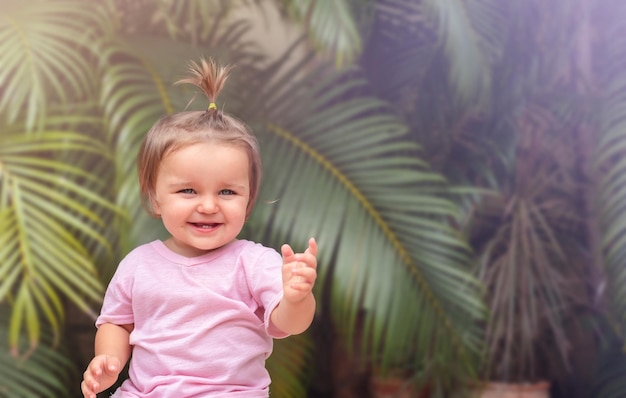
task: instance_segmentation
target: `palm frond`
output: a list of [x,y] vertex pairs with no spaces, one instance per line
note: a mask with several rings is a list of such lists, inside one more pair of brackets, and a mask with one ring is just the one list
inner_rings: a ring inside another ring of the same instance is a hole
[[341,67],[348,65],[361,53],[363,45],[359,23],[361,18],[370,18],[374,11],[374,1],[360,1],[356,4],[349,1],[340,1],[330,2],[314,0],[305,0],[307,1],[287,2],[285,6],[291,18],[301,24],[317,52],[323,56],[334,58],[336,66]]
[[[499,55],[506,28],[502,7],[492,0],[476,0],[461,2],[426,1],[418,4],[405,0],[382,0],[378,6],[382,21],[396,30],[398,25],[406,32],[404,40],[414,39],[408,43],[417,43],[407,55],[419,50],[419,46],[423,46],[422,53],[428,48],[442,48],[448,60],[450,81],[462,105],[485,106],[489,103],[491,82],[489,77],[493,62]],[[430,32],[436,37],[425,40],[416,40],[426,32]],[[393,38],[398,32],[384,31]]]
[[306,397],[306,381],[310,380],[309,368],[307,365],[310,363],[313,350],[313,344],[309,335],[305,333],[280,340],[275,340],[272,355],[267,362],[267,369],[270,374],[272,381],[270,387],[271,395],[278,397]]
[[[129,40],[105,41],[100,51],[100,68],[102,75],[102,87],[99,100],[104,118],[107,122],[104,128],[105,141],[109,142],[115,155],[113,173],[109,189],[116,204],[125,211],[125,216],[116,218],[113,222],[119,244],[119,255],[126,253],[133,247],[162,235],[162,229],[157,221],[148,216],[143,208],[137,185],[136,156],[142,138],[156,120],[162,116],[175,112],[171,91],[171,81],[167,81],[162,72],[155,67],[155,62],[143,55],[139,48],[148,43]],[[113,274],[116,264],[115,260],[102,270],[106,280]]]
[[90,303],[99,302],[102,290],[91,256],[73,231],[78,231],[104,247],[110,247],[102,234],[106,222],[88,206],[92,205],[116,211],[115,206],[84,186],[79,181],[98,182],[98,176],[85,171],[76,166],[59,161],[59,156],[64,153],[89,153],[95,158],[105,158],[107,151],[96,141],[82,134],[66,131],[44,131],[42,135],[32,136],[10,132],[1,137],[0,156],[0,210],[4,216],[0,218],[0,241],[4,243],[2,251],[3,264],[1,273],[6,276],[0,286],[0,300],[9,300],[13,306],[9,338],[12,346],[17,347],[21,330],[25,328],[29,335],[31,344],[37,345],[40,335],[40,315],[53,325],[53,331],[58,332],[63,319],[62,300],[67,297],[87,313],[91,312]]
[[[160,2],[157,7],[154,19],[159,23],[163,23],[171,37],[178,39],[185,38],[189,38],[190,43],[195,45],[200,43],[209,41],[211,36],[222,26],[230,25],[236,17],[237,9],[243,4],[247,3],[248,0],[231,1],[227,2],[216,0],[194,0],[174,1],[171,0]],[[215,21],[228,20],[228,23],[215,23]],[[207,23],[207,21],[213,21],[214,23]]]
[[67,1],[53,2],[22,3],[21,7],[11,7],[5,12],[0,13],[0,80],[2,87],[0,94],[0,112],[4,114],[8,123],[14,123],[23,113],[27,131],[42,126],[50,102],[66,103],[71,100],[83,99],[93,93],[95,82],[93,71],[88,61],[82,54],[90,52],[92,42],[103,29],[103,24],[110,20],[101,7],[90,5],[83,1]]
[[[73,365],[68,359],[66,353],[55,346],[53,333],[46,327],[42,332],[42,343],[26,357],[19,357],[16,352],[29,350],[29,343],[22,338],[14,352],[4,349],[0,350],[0,395],[10,397],[60,396],[67,397],[71,396],[73,390],[70,383],[71,375],[77,372]],[[10,311],[6,304],[1,304],[0,309],[0,325],[4,325],[0,330],[0,341],[7,341],[7,330],[3,327],[8,324],[8,315]]]
[[435,21],[444,50],[450,62],[450,80],[457,91],[461,101],[466,104],[474,103],[483,106],[489,103],[490,82],[489,75],[492,60],[498,55],[496,51],[500,50],[499,40],[504,37],[503,33],[506,28],[498,2],[491,0],[474,0],[466,2],[442,2],[430,0],[426,2],[426,11]]
[[615,339],[611,338],[609,344],[599,350],[601,354],[599,366],[594,373],[593,381],[593,388],[589,396],[593,398],[620,398],[626,390],[626,381],[623,376],[626,371],[626,357],[624,353],[620,339]]
[[[251,221],[264,227],[253,233],[254,238],[278,245],[288,238],[293,245],[304,244],[309,236],[317,236],[320,248],[320,281],[332,274],[331,288],[334,317],[344,336],[350,336],[356,325],[357,315],[363,307],[366,311],[366,351],[387,366],[401,357],[415,362],[422,371],[444,374],[443,368],[455,367],[457,378],[472,368],[471,359],[479,348],[480,334],[472,322],[482,317],[483,310],[476,282],[464,268],[469,263],[467,247],[446,222],[456,215],[456,207],[442,196],[446,182],[442,177],[428,170],[416,151],[417,147],[406,136],[406,129],[387,109],[385,104],[365,94],[365,85],[358,77],[328,74],[324,71],[317,71],[299,83],[291,83],[287,93],[285,82],[278,79],[266,92],[264,103],[272,123],[254,128],[262,141],[265,180],[259,203]],[[404,358],[407,352],[412,353],[411,358]]]
[[[626,60],[625,41],[623,35],[626,31],[626,25],[623,19],[615,18],[611,24],[612,30],[606,33],[613,39],[607,45],[609,63],[607,67],[608,76],[602,83],[606,94],[603,99],[603,110],[600,117],[600,133],[594,160],[595,174],[599,177],[597,197],[601,230],[603,231],[602,246],[609,290],[608,293],[611,298],[613,319],[619,335],[622,339],[626,338],[626,319],[623,315],[626,310],[626,286],[622,282],[626,276],[626,270],[623,265],[624,251],[626,244],[626,193],[624,186],[626,171],[626,164],[623,160],[626,153],[626,98],[624,94],[626,87],[626,80],[622,66]],[[626,10],[621,4],[614,16]]]

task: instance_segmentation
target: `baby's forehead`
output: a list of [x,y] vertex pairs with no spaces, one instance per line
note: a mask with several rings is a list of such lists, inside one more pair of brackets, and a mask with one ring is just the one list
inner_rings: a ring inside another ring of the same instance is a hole
[[248,151],[240,146],[226,145],[209,142],[205,142],[181,147],[171,151],[162,157],[159,167],[159,174],[182,174],[193,175],[201,177],[210,178],[214,175],[223,175],[235,177],[242,175],[249,176],[251,160]]
[[244,143],[233,141],[214,139],[198,139],[172,143],[169,147],[164,149],[161,161],[170,155],[182,152],[189,154],[196,154],[200,156],[209,156],[212,154],[224,151],[231,152],[238,152],[245,155],[250,161],[251,153],[250,148]]

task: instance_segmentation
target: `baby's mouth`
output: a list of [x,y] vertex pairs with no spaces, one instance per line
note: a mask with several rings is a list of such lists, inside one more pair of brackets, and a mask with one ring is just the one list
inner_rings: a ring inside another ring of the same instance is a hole
[[217,227],[220,224],[214,223],[190,223],[197,228],[204,229],[209,229]]

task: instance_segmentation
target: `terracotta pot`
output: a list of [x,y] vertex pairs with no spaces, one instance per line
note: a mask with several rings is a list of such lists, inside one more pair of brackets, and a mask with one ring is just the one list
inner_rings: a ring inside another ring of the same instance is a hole
[[476,398],[549,398],[550,396],[549,390],[551,385],[547,382],[543,381],[542,382],[532,383],[517,384],[493,382],[487,383],[484,388],[475,395]]
[[428,385],[419,391],[417,391],[411,380],[406,377],[398,376],[397,377],[389,376],[385,377],[373,376],[370,382],[370,389],[373,398],[427,398],[429,395],[429,390]]

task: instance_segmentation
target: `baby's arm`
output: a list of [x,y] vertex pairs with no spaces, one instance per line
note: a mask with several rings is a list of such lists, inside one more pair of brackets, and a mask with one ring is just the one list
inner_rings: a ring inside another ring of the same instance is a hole
[[285,244],[281,249],[283,260],[282,274],[283,280],[283,298],[271,315],[271,321],[278,328],[287,334],[298,334],[304,332],[311,324],[315,311],[316,303],[312,291],[316,277],[317,262],[316,257],[318,248],[315,239],[311,238],[308,247],[304,253],[295,253],[289,245]]
[[81,388],[83,394],[85,398],[96,398],[97,393],[103,391],[113,385],[116,381],[121,371],[130,357],[131,351],[131,347],[129,343],[129,335],[133,328],[133,325],[118,325],[106,323],[99,326],[96,334],[95,343],[95,356],[90,363],[84,373]]

